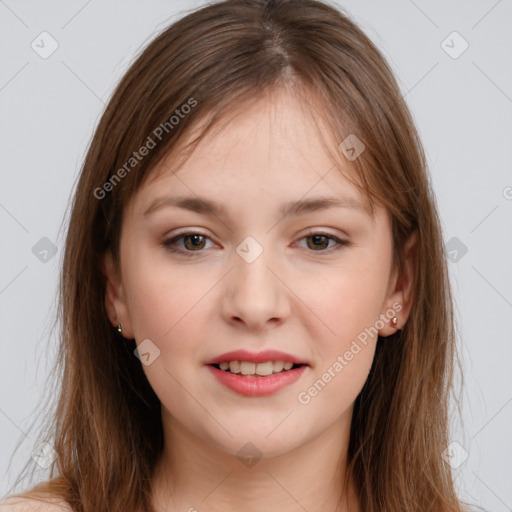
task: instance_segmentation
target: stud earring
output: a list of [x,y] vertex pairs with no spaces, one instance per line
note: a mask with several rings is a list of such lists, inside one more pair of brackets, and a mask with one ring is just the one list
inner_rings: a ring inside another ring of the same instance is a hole
[[397,316],[393,317],[392,321],[393,325],[393,327],[397,327],[397,317],[395,317]]
[[118,333],[122,334],[122,324],[118,324],[117,329]]

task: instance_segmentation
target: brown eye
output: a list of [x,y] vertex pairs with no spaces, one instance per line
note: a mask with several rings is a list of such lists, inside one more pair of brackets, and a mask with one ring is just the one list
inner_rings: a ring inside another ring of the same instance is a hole
[[[191,235],[187,235],[183,237],[184,241],[184,244],[186,248],[191,250],[200,249],[204,248],[205,242],[205,237],[201,235],[197,234],[193,234]],[[187,243],[187,241],[190,241],[190,244]]]
[[210,241],[210,238],[199,233],[190,232],[181,234],[173,238],[163,241],[162,244],[166,249],[172,252],[190,256],[194,253],[202,253],[207,241]]
[[[344,246],[350,245],[348,241],[342,240],[332,235],[325,233],[318,232],[320,233],[311,233],[303,237],[301,240],[307,240],[307,249],[310,249],[314,252],[330,253],[330,252],[341,248]],[[330,241],[334,243],[330,247],[329,245]]]
[[[193,232],[181,234],[168,240],[163,241],[162,244],[167,250],[184,255],[189,256],[202,254],[207,247],[206,243],[212,240],[207,236]],[[330,253],[345,246],[351,245],[348,241],[341,240],[335,236],[320,232],[318,233],[312,233],[303,237],[301,240],[307,240],[307,246],[306,248],[314,252],[323,253]],[[333,242],[330,247],[329,242]]]
[[[326,235],[322,235],[317,234],[313,235],[310,235],[306,237],[308,240],[308,247],[314,249],[324,249],[329,245],[329,241],[330,239]],[[311,244],[310,245],[309,240],[311,240]]]

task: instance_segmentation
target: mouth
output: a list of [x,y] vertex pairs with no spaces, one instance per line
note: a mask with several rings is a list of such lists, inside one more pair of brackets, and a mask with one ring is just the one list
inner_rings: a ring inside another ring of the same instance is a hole
[[237,350],[213,358],[205,363],[215,379],[223,386],[240,395],[250,396],[254,397],[259,396],[271,395],[295,383],[302,375],[309,365],[306,361],[286,353],[274,350],[267,350],[257,353],[244,350]]
[[234,360],[230,361],[225,361],[218,363],[214,363],[210,365],[221,371],[236,375],[250,377],[266,377],[284,373],[306,365],[301,363],[294,363],[290,361],[276,360],[256,363],[248,361],[243,361]]

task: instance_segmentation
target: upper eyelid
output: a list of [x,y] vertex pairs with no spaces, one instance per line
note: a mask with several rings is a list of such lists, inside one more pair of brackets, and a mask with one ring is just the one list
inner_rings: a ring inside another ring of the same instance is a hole
[[[336,242],[336,245],[348,245],[349,241],[344,239],[344,238],[331,233],[329,233],[321,229],[314,229],[314,227],[296,239],[298,241],[310,236],[323,236]],[[196,230],[189,230],[164,239],[163,244],[171,246],[171,242],[175,242],[188,236],[197,235],[201,236],[216,244],[215,240],[211,236]],[[199,252],[197,253],[203,252],[203,250],[195,251],[190,251],[182,249],[176,249],[179,251],[190,253]],[[312,251],[315,252],[327,252],[329,249],[321,251]],[[330,248],[331,250],[334,246]]]
[[[215,238],[210,235],[197,230],[189,230],[167,237],[165,237],[165,241],[174,240],[183,237],[193,235],[199,235],[212,240]],[[308,236],[319,235],[340,239],[347,235],[339,235],[328,232],[322,229],[314,228],[301,235],[298,239],[301,239]]]

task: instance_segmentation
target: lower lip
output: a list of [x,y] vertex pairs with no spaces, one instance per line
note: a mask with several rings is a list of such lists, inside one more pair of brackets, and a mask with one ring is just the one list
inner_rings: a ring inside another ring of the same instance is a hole
[[290,385],[299,379],[306,368],[306,364],[302,366],[276,374],[265,376],[246,376],[239,374],[234,374],[230,372],[221,370],[211,365],[207,365],[209,369],[219,382],[235,392],[245,396],[263,396],[272,394]]

